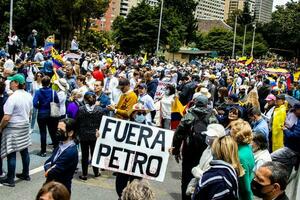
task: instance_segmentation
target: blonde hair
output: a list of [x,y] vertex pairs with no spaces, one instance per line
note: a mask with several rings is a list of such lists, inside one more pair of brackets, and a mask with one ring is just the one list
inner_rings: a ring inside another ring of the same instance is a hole
[[230,164],[236,171],[239,177],[243,176],[245,173],[243,168],[241,164],[240,163],[238,155],[238,146],[234,139],[230,136],[228,136],[230,135],[215,139],[212,145],[212,152],[216,159],[225,161],[226,162]]
[[154,193],[150,187],[149,183],[145,181],[141,180],[134,180],[123,190],[121,200],[155,200],[155,196]]
[[246,100],[244,104],[245,105],[249,104],[252,105],[252,106],[257,108],[260,109],[260,106],[258,93],[256,88],[252,89],[248,94]]
[[237,119],[239,120],[234,121],[230,124],[231,128],[230,133],[234,140],[239,144],[250,144],[253,138],[252,130],[250,125],[248,122],[241,119]]

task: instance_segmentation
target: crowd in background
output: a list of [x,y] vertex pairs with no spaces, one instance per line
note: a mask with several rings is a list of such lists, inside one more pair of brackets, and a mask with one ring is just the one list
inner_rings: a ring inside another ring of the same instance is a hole
[[[7,175],[2,169],[2,160],[0,167],[0,176],[4,178],[2,184],[13,187],[15,176],[30,182],[28,148],[30,144],[30,134],[35,128],[37,123],[40,136],[40,151],[38,155],[43,157],[50,156],[44,165],[47,182],[56,181],[61,183],[67,188],[66,193],[71,192],[71,182],[78,163],[78,143],[82,154],[81,160],[82,172],[79,178],[84,181],[88,179],[88,165],[100,133],[96,131],[104,115],[174,130],[173,147],[169,150],[176,160],[182,163],[181,187],[182,199],[247,199],[260,198],[267,200],[296,199],[294,191],[300,192],[294,177],[298,177],[300,141],[300,82],[290,75],[277,73],[261,73],[266,66],[265,62],[257,60],[255,64],[241,65],[238,61],[228,60],[197,59],[190,63],[166,62],[153,57],[146,62],[142,57],[126,55],[114,52],[80,52],[75,36],[70,51],[60,53],[65,63],[62,67],[55,67],[51,57],[44,54],[44,49],[37,47],[35,37],[37,31],[33,30],[30,40],[32,44],[30,53],[19,51],[1,52],[1,63],[2,75],[0,83],[0,110],[2,139],[1,144],[1,158],[7,158],[8,168]],[[143,187],[140,178],[118,173],[116,177],[116,188],[119,198],[130,199],[131,190]],[[16,152],[20,152],[22,157],[23,172],[15,175]],[[47,154],[47,128],[49,133],[54,150],[51,155]],[[174,103],[185,109],[178,118],[174,117]],[[46,194],[50,187],[59,187],[54,185],[43,188],[38,195]],[[95,177],[101,176],[101,171],[93,166],[93,173]],[[10,40],[12,46],[18,41],[13,34]],[[147,199],[155,199],[151,191]],[[163,89],[159,88],[159,84],[164,84]],[[158,90],[162,90],[162,95],[158,95]]]

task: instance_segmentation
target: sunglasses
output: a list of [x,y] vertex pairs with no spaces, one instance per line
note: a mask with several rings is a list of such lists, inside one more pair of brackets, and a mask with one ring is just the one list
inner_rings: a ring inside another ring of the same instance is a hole
[[144,115],[145,117],[146,113],[144,112],[137,112],[137,115]]

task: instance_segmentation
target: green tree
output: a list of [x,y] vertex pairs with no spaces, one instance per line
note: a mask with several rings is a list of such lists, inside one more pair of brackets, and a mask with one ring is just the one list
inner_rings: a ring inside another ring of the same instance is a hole
[[[264,26],[262,30],[264,37],[268,43],[270,48],[274,48],[292,51],[297,58],[300,59],[300,11],[300,2],[292,2],[287,3],[285,7],[280,5],[277,9],[272,15],[272,21]],[[281,55],[283,55],[285,51],[276,51]]]

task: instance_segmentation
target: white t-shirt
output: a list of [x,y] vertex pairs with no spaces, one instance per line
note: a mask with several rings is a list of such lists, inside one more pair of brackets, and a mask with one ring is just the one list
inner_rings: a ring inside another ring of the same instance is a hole
[[33,107],[33,99],[31,95],[24,90],[17,90],[9,97],[4,105],[4,114],[11,115],[11,118],[9,122],[10,122],[17,123],[15,122],[29,123],[30,113]]
[[165,119],[171,119],[171,116],[172,104],[174,100],[174,96],[175,96],[174,94],[169,96],[164,95],[162,99],[161,100],[161,106],[162,118]]
[[[138,98],[138,102],[144,105],[146,109],[150,111],[154,111],[155,109],[154,101],[152,97],[150,95],[146,94],[142,96],[139,96]],[[151,115],[150,113],[147,113],[146,117],[146,121],[148,122],[152,122]]]

